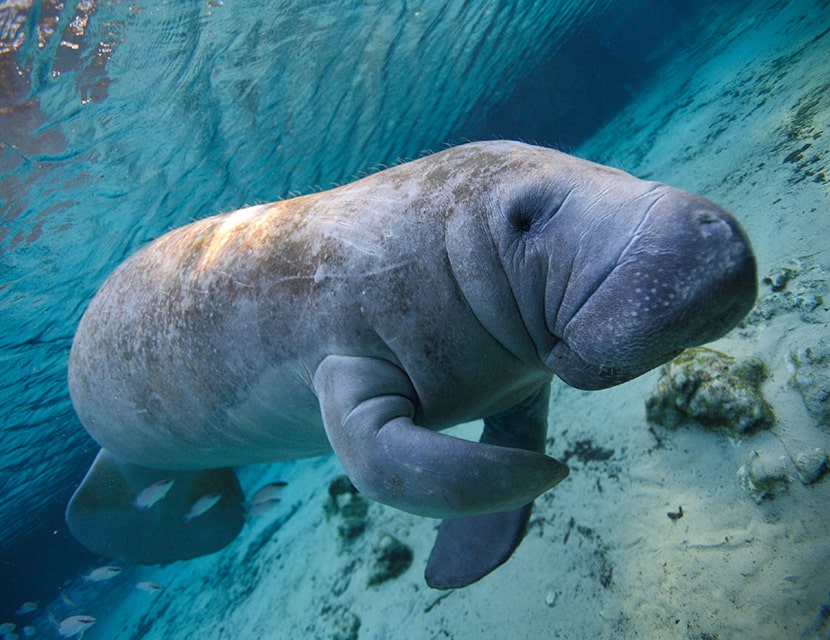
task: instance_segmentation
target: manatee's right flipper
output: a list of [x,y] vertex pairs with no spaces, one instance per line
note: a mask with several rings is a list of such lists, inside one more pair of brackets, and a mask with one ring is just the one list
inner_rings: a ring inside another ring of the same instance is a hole
[[[71,500],[66,511],[66,520],[72,534],[88,549],[105,557],[143,564],[167,563],[212,553],[224,547],[237,536],[244,523],[243,495],[234,471],[228,468],[193,471],[170,471],[146,468],[121,461],[102,448]],[[166,496],[144,511],[134,505],[137,495],[154,483],[167,478],[175,481]],[[221,495],[218,502],[207,511],[185,524],[183,518],[194,503],[205,495]]]
[[416,514],[444,518],[512,510],[522,507],[567,476],[567,466],[537,451],[463,440],[431,431],[413,423],[418,397],[407,375],[391,362],[374,358],[330,355],[323,360],[314,375],[314,383],[329,441],[353,484],[368,497]]
[[[505,562],[519,545],[525,534],[532,507],[532,502],[515,509],[501,512],[447,519],[442,522],[425,571],[425,579],[430,587],[440,589],[464,587],[480,579]],[[545,445],[550,387],[549,382],[516,406],[500,414],[487,418],[481,440],[485,443],[543,453]],[[567,475],[567,467],[561,465],[563,476]]]

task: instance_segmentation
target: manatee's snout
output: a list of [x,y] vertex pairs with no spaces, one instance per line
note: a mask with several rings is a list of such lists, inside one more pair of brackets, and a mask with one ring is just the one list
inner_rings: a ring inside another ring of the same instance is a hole
[[609,273],[569,321],[551,354],[549,363],[556,373],[571,385],[582,388],[604,388],[633,378],[669,360],[686,348],[716,340],[736,325],[753,306],[757,293],[756,266],[754,256],[746,235],[732,216],[710,201],[676,189],[662,188],[643,216]]
[[[692,288],[689,304],[686,338],[696,344],[718,339],[741,321],[752,307],[757,296],[756,262],[749,241],[735,219],[723,210],[711,204],[711,208],[695,211],[693,215],[697,225],[701,247],[697,258],[701,263],[701,285]],[[694,247],[694,239],[689,244]]]

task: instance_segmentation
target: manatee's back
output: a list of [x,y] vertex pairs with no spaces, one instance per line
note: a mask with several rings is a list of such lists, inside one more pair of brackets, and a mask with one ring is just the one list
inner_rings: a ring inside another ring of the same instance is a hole
[[[266,280],[255,270],[269,267],[254,255],[263,251],[249,228],[251,219],[267,214],[266,207],[255,207],[226,215],[209,218],[170,232],[131,256],[107,280],[88,307],[75,336],[69,361],[69,385],[73,403],[82,423],[100,444],[121,458],[137,464],[174,468],[208,467],[256,461],[256,451],[269,460],[315,454],[328,449],[322,430],[305,441],[294,436],[294,450],[281,457],[276,441],[267,452],[256,446],[257,430],[248,428],[252,442],[244,443],[234,431],[234,411],[244,406],[252,392],[265,384],[265,377],[289,398],[288,414],[300,412],[308,433],[318,411],[315,399],[303,383],[302,372],[286,363],[297,358],[297,340],[291,340],[289,290],[274,293],[274,283],[282,279],[279,273]],[[281,296],[283,315],[263,322],[263,298]],[[274,404],[273,394],[261,402],[260,414]],[[261,416],[260,423],[280,419],[282,415]],[[263,432],[277,432],[272,424],[258,425]],[[234,445],[238,448],[241,459],[234,459]]]

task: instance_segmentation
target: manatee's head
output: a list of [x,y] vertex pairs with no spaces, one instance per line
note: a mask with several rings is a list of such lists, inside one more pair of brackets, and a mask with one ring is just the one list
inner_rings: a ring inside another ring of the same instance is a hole
[[[557,339],[546,362],[564,381],[579,388],[601,388],[629,380],[675,357],[685,348],[715,340],[735,326],[752,307],[757,293],[755,261],[747,239],[735,220],[718,206],[705,199],[660,184],[636,201],[619,203],[621,216],[632,220],[624,229],[606,228],[600,220],[587,235],[571,234],[571,240],[578,245],[567,282],[555,282],[557,276],[551,272],[545,311],[550,330]],[[590,257],[585,242],[608,251],[601,257]],[[558,305],[550,294],[561,291],[563,298]]]
[[658,183],[639,180],[627,174],[550,150],[523,146],[514,150],[511,171],[518,171],[509,184],[502,184],[490,201],[489,228],[526,328],[542,361],[570,385],[585,389],[603,388],[629,380],[673,358],[684,349],[719,338],[738,323],[752,307],[757,293],[755,260],[747,237],[733,218],[714,203],[692,194]]

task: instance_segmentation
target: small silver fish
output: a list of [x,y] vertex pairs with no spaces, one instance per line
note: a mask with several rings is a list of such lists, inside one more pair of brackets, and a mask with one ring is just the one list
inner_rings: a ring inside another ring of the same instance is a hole
[[156,582],[150,581],[139,581],[135,586],[136,589],[150,593],[154,593],[163,590],[164,586]]
[[250,499],[250,503],[254,505],[275,499],[281,492],[287,483],[277,481],[264,485],[256,491]]
[[0,634],[7,634],[13,632],[16,627],[16,623],[6,622],[1,624],[0,625]]
[[119,567],[115,566],[103,566],[95,569],[85,576],[85,580],[96,582],[108,580],[119,574],[123,570]]
[[[64,619],[59,622],[55,622],[59,634],[66,638],[78,635],[83,635],[84,631],[96,622],[96,618],[88,615],[74,615]],[[52,615],[53,623],[55,618]]]
[[67,594],[63,592],[61,592],[61,598],[64,604],[69,607],[74,607],[77,605],[76,604],[72,598]]
[[26,625],[21,630],[24,637],[34,637],[37,633],[37,628],[32,625]]
[[187,524],[196,518],[202,515],[212,508],[221,498],[221,494],[208,494],[198,499],[190,508],[187,514],[183,518],[184,523]]
[[146,510],[150,508],[165,497],[174,483],[174,479],[163,479],[147,487],[140,492],[133,503],[136,509],[142,510]]
[[275,506],[281,502],[278,498],[265,500],[252,504],[248,511],[249,516],[258,517],[263,515],[269,511]]
[[16,613],[19,615],[24,615],[32,612],[38,609],[38,602],[31,601],[27,601],[20,605]]

